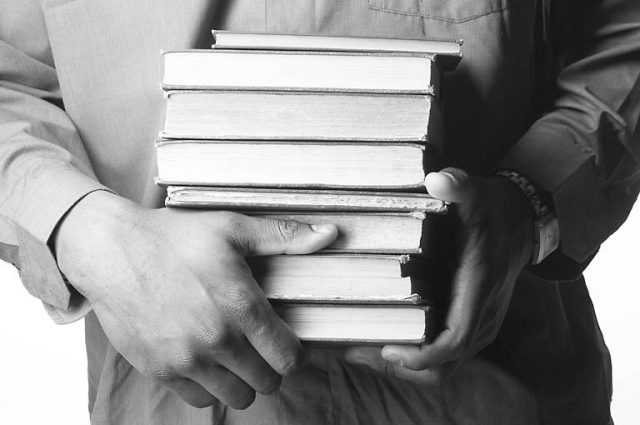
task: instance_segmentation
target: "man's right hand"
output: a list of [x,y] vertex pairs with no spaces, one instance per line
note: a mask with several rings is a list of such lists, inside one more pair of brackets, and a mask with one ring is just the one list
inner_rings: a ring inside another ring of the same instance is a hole
[[253,277],[244,257],[253,255],[306,254],[325,247],[335,239],[338,230],[332,226],[311,226],[297,222],[260,219],[227,212],[162,209],[146,209],[109,193],[100,191],[88,195],[69,212],[56,231],[53,241],[60,269],[79,292],[88,299],[113,346],[141,373],[160,380],[174,390],[189,404],[200,407],[211,405],[217,399],[234,408],[247,408],[253,401],[256,393],[271,393],[280,385],[281,377],[293,371],[300,364],[302,351],[298,339],[274,312]]

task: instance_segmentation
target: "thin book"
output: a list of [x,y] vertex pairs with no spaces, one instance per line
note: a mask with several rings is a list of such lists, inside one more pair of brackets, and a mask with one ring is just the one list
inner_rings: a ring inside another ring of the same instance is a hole
[[432,57],[446,70],[453,69],[461,59],[462,40],[434,40],[378,38],[372,37],[354,37],[307,35],[272,34],[266,33],[248,33],[217,30],[213,29],[212,33],[214,41],[212,47],[214,49],[272,50],[323,51],[348,52],[401,52],[422,54]]
[[259,211],[271,210],[315,212],[412,212],[419,211],[429,214],[446,214],[448,207],[447,203],[424,193],[407,193],[364,191],[286,189],[269,189],[197,186],[167,186],[166,207],[180,207],[184,208]]

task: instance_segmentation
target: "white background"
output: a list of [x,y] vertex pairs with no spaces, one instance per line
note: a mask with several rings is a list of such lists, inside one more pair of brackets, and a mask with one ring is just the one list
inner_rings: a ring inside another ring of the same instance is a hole
[[[47,316],[38,300],[30,296],[22,286],[13,267],[0,261],[0,369],[0,424],[21,425],[41,424],[64,425],[88,424],[86,370],[82,322],[64,326],[55,325]],[[640,410],[637,386],[640,381],[640,342],[637,331],[640,324],[639,278],[640,256],[638,241],[640,234],[640,207],[637,206],[621,230],[607,241],[586,273],[588,284],[613,361],[614,388],[613,413],[616,425],[640,425]]]

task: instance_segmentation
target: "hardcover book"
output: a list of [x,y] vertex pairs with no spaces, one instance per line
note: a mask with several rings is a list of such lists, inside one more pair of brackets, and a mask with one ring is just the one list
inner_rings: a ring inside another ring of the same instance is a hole
[[268,299],[282,301],[337,303],[425,304],[435,301],[433,289],[441,286],[444,279],[444,273],[435,262],[427,258],[404,255],[384,255],[310,254],[308,255],[283,255],[260,257],[251,257],[247,260],[257,281]]
[[156,143],[159,182],[174,185],[195,185],[249,187],[313,188],[333,188],[401,190],[424,190],[424,180],[427,173],[438,169],[438,159],[434,149],[429,149],[423,144],[399,143],[395,144],[377,143],[323,142],[300,141],[284,142],[268,142],[180,140],[161,140]]
[[438,95],[440,84],[440,70],[431,58],[416,53],[336,52],[314,52],[247,50],[217,50],[189,50],[164,52],[164,74],[162,85],[165,90],[185,89],[260,90],[325,91],[397,93],[408,93]]
[[444,70],[454,69],[462,57],[461,52],[462,40],[431,40],[397,39],[366,37],[352,37],[255,33],[246,33],[230,31],[212,30],[214,41],[212,49],[292,50],[303,51],[365,52],[406,52],[423,54],[434,58]]
[[349,344],[420,344],[424,342],[433,340],[439,329],[441,320],[439,310],[432,306],[400,306],[378,305],[343,305],[279,304],[274,306],[277,313],[302,341],[327,342]]
[[167,91],[167,109],[164,129],[161,133],[162,138],[236,140],[316,140],[420,142],[429,141],[437,145],[441,137],[441,118],[438,104],[431,95],[386,94],[249,91],[221,91]]
[[175,207],[209,209],[254,210],[262,211],[267,210],[276,210],[318,212],[325,211],[342,212],[350,211],[367,212],[412,212],[419,211],[431,214],[446,214],[448,207],[447,203],[423,193],[404,193],[382,192],[315,190],[292,190],[237,188],[222,188],[195,186],[168,186],[167,191],[166,206]]

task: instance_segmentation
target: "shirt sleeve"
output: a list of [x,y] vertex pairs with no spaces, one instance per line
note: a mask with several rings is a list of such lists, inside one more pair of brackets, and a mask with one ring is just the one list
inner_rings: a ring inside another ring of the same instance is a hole
[[[89,309],[88,302],[66,282],[48,245],[49,238],[60,220],[72,206],[89,193],[107,189],[97,181],[79,135],[63,108],[59,87],[48,43],[38,30],[1,27],[10,23],[13,17],[20,21],[21,17],[9,14],[0,21],[0,259],[11,262],[19,269],[22,282],[30,293],[41,299],[49,313],[56,322],[65,323],[81,318]],[[32,26],[39,24],[44,28],[44,23],[32,22]]]
[[[557,83],[558,94],[551,111],[535,122],[528,132],[506,153],[499,166],[515,170],[533,180],[550,195],[559,221],[561,237],[560,249],[550,261],[556,265],[573,263],[570,267],[581,271],[580,263],[587,265],[601,243],[621,225],[628,215],[640,189],[640,130],[638,123],[640,112],[640,0],[604,0],[578,2],[575,13],[567,15],[574,17],[572,41],[566,55],[567,64],[560,73]],[[566,261],[558,261],[559,256],[564,257]]]

